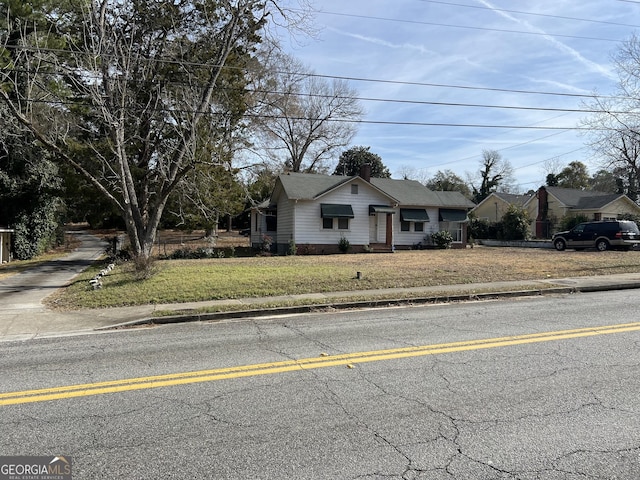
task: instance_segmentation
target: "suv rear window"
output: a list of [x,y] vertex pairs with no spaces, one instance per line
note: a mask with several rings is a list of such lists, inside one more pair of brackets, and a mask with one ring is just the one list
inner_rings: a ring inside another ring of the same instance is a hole
[[640,234],[640,231],[635,223],[636,222],[626,221],[621,221],[620,224],[622,231],[626,232],[630,232],[638,234]]

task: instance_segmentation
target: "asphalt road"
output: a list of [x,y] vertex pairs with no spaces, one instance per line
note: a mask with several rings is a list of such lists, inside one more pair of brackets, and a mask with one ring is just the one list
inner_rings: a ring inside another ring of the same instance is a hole
[[423,307],[305,315],[276,318],[179,325],[0,344],[0,451],[4,455],[71,455],[75,478],[197,479],[260,478],[332,479],[379,478],[404,479],[640,479],[640,311],[636,290]]

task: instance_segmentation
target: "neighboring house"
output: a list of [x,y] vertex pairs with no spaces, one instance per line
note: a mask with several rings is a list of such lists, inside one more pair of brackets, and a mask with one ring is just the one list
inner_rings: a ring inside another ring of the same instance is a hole
[[477,218],[496,222],[501,220],[509,205],[516,205],[525,209],[532,221],[530,229],[531,236],[535,238],[550,238],[553,233],[558,230],[559,223],[566,216],[572,216],[583,215],[590,220],[602,220],[615,219],[627,214],[640,216],[640,207],[624,194],[613,194],[602,192],[571,189],[556,187],[542,186],[535,195],[515,195],[500,193],[493,193],[474,208],[471,212]]
[[251,222],[251,244],[255,247],[263,246],[266,240],[273,243],[280,254],[287,253],[293,244],[299,253],[336,253],[342,236],[350,242],[352,252],[367,251],[392,251],[396,249],[408,249],[428,243],[431,234],[443,230],[451,232],[454,238],[454,246],[466,247],[466,227],[467,211],[475,205],[458,192],[433,192],[416,181],[381,178],[370,178],[369,170],[365,168],[359,176],[352,177],[294,173],[279,175],[270,200],[252,209]]
[[475,218],[487,220],[490,222],[499,222],[512,204],[522,208],[531,199],[531,195],[520,195],[498,192],[492,193],[471,210],[471,212]]
[[0,264],[9,262],[12,256],[11,253],[11,237],[14,232],[13,229],[4,228],[0,227]]
[[578,190],[543,186],[538,191],[535,199],[530,200],[530,212],[536,212],[530,217],[535,220],[532,224],[532,234],[539,238],[548,238],[557,230],[559,221],[567,215],[577,216],[582,215],[593,221],[616,219],[623,215],[629,215],[640,216],[640,207],[625,194],[612,194],[603,192]]

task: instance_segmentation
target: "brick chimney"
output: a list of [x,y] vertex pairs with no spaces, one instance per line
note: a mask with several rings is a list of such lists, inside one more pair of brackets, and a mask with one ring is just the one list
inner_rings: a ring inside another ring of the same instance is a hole
[[537,193],[538,203],[538,213],[536,219],[536,238],[545,238],[549,235],[548,228],[548,193],[545,187],[543,186],[539,188]]
[[368,182],[370,182],[371,176],[371,172],[372,168],[371,164],[366,163],[361,165],[360,170],[360,174],[359,176],[363,179]]

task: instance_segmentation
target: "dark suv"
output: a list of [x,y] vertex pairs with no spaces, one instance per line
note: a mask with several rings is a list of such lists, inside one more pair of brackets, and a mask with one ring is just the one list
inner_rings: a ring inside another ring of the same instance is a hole
[[559,232],[553,235],[552,240],[554,246],[558,251],[562,251],[566,248],[572,248],[578,250],[589,248],[595,248],[599,251],[604,251],[613,248],[619,248],[628,250],[635,246],[640,244],[640,232],[637,225],[632,221],[619,221],[607,221],[587,222],[578,224],[569,231]]

